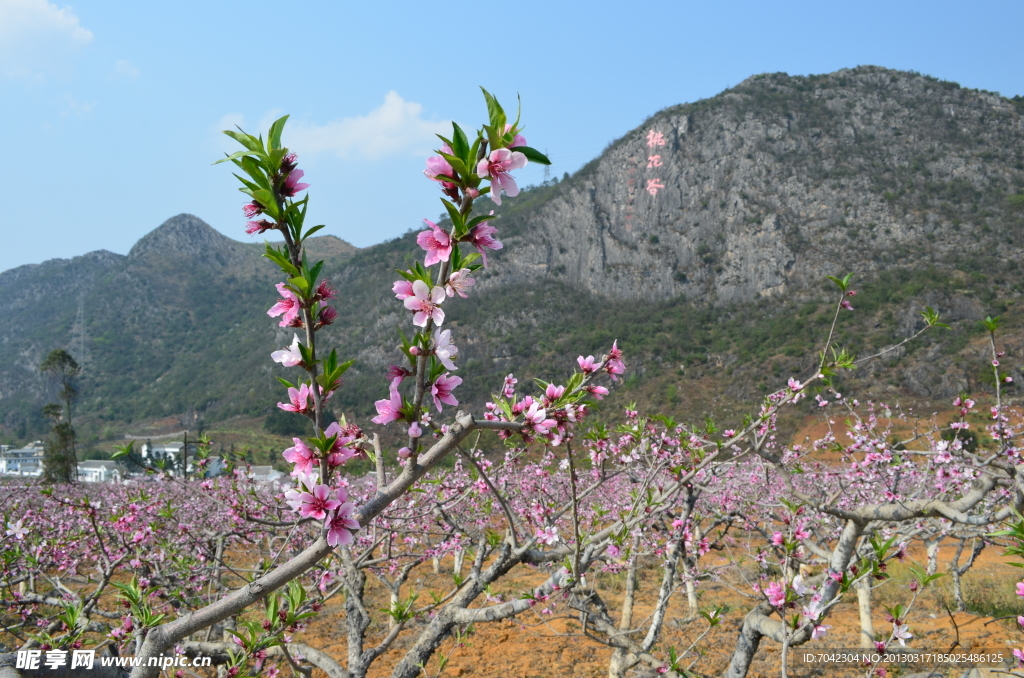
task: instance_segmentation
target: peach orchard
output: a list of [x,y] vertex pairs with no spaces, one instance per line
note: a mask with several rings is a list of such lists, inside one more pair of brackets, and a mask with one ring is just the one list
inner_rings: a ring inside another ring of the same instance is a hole
[[[784,676],[792,648],[827,644],[830,616],[844,597],[856,597],[867,612],[863,645],[881,652],[915,642],[915,601],[937,576],[934,563],[916,568],[903,603],[887,609],[889,628],[870,630],[871,590],[913,543],[995,533],[1013,545],[1024,539],[1024,473],[1019,446],[1020,431],[1003,406],[997,319],[988,319],[994,389],[985,445],[965,445],[975,401],[958,397],[957,435],[942,437],[937,427],[902,438],[893,406],[859,401],[834,389],[834,376],[860,361],[833,344],[834,328],[853,309],[850,276],[835,279],[835,319],[812,371],[778,386],[735,430],[720,430],[711,420],[693,425],[630,409],[615,427],[600,421],[594,408],[624,372],[628,358],[616,344],[546,375],[508,375],[481,413],[459,410],[458,334],[445,326],[445,309],[474,293],[474,277],[487,275],[488,253],[503,247],[493,213],[477,202],[514,199],[519,191],[513,173],[528,163],[547,163],[493,96],[484,91],[488,122],[469,136],[455,123],[423,173],[440,188],[447,220],[427,224],[416,240],[425,255],[393,283],[394,303],[408,312],[371,421],[401,434],[396,450],[346,419],[325,426],[325,411],[351,363],[322,340],[324,328],[340,321],[328,270],[305,256],[303,242],[322,227],[304,224],[309,197],[295,153],[280,143],[286,118],[275,121],[264,138],[229,130],[242,149],[226,158],[237,168],[250,235],[270,232],[284,244],[266,245],[265,256],[282,273],[270,318],[295,334],[290,347],[268,347],[269,358],[290,370],[278,408],[309,418],[315,433],[282,452],[293,470],[285,486],[256,486],[241,465],[219,478],[182,479],[153,469],[157,482],[3,488],[5,524],[2,583],[4,642],[11,650],[39,649],[43,655],[84,648],[145,659],[170,654],[212,656],[221,676],[323,672],[332,678],[365,677],[383,655],[399,645],[404,653],[390,671],[397,678],[442,673],[451,651],[470,627],[533,615],[572,617],[582,638],[608,647],[610,677],[645,674],[744,676],[767,644],[780,649]],[[776,434],[779,415],[806,397],[841,424],[816,441],[793,445]],[[308,624],[335,596],[344,601],[345,656],[332,656],[303,638]],[[727,667],[702,663],[702,642],[728,614],[743,618]],[[700,589],[727,576],[740,577],[752,603],[744,610],[727,610]],[[540,568],[547,580],[517,596],[496,595],[493,588],[521,564]],[[676,648],[663,642],[672,597],[685,596],[690,643]],[[635,610],[640,561],[658,563],[653,612],[641,619]],[[449,568],[455,563],[451,586],[426,592],[412,583],[424,568]],[[626,591],[614,605],[598,582],[600,572],[622,572]],[[379,612],[366,598],[370,578],[389,591],[390,606]],[[942,331],[937,313],[926,310],[924,331]],[[153,678],[159,667],[132,667],[132,678]],[[120,674],[124,669],[99,666],[89,672]],[[728,553],[725,565],[707,555]],[[824,451],[840,461],[821,462]]]

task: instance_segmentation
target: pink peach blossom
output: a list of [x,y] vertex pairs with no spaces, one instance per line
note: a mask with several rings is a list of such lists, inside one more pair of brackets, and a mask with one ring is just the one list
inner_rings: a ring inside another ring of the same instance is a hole
[[387,400],[379,400],[374,403],[379,415],[370,420],[378,424],[385,425],[401,418],[402,399],[397,390],[397,384],[392,382],[390,389],[390,398]]
[[420,232],[417,237],[417,242],[426,253],[424,265],[428,267],[439,262],[449,260],[452,250],[452,240],[448,233],[429,220],[424,219],[424,223],[431,229]]
[[439,306],[446,297],[444,289],[438,286],[430,288],[421,280],[416,280],[412,286],[413,296],[406,298],[403,302],[406,308],[414,312],[413,324],[420,327],[426,327],[428,320],[433,320],[435,324],[439,326],[443,323],[445,315]]
[[625,367],[622,359],[622,352],[617,346],[617,339],[609,351],[607,359],[604,365],[604,369],[613,380],[617,380],[617,375],[623,374]]
[[456,293],[462,298],[467,298],[466,290],[475,284],[475,280],[471,276],[471,270],[464,268],[451,274],[445,286],[445,290],[448,297],[454,297]]
[[433,397],[438,412],[442,411],[442,402],[449,405],[455,406],[459,404],[451,391],[462,383],[462,378],[455,376],[450,376],[447,372],[437,378],[430,388],[430,391]]
[[[454,178],[454,170],[448,161],[440,155],[432,155],[426,159],[426,168],[423,172],[426,177],[430,180],[440,182],[444,188],[454,188],[455,184],[440,178],[440,175]],[[440,150],[447,155],[453,155],[452,149],[445,143]]]
[[513,374],[510,374],[505,377],[504,381],[502,394],[507,398],[512,398],[515,393],[515,385],[518,381]]
[[393,292],[398,300],[403,300],[414,295],[412,285],[412,283],[404,279],[393,282]]
[[324,279],[319,282],[313,296],[313,302],[319,302],[329,300],[337,297],[337,293],[331,286],[328,280]]
[[261,234],[269,230],[273,230],[277,228],[277,224],[266,219],[261,219],[259,220],[248,221],[246,227],[245,232],[250,235]]
[[281,195],[287,197],[293,197],[297,193],[308,188],[310,184],[306,183],[300,183],[299,181],[304,175],[304,170],[292,170],[288,175],[281,189]]
[[309,474],[313,471],[313,467],[315,463],[315,456],[313,451],[300,438],[293,438],[294,446],[285,450],[283,453],[284,458],[291,463],[295,464],[295,467],[291,473],[292,476],[298,476],[301,474]]
[[309,410],[313,393],[308,384],[302,383],[299,389],[291,388],[288,389],[289,403],[278,403],[278,407],[283,410],[299,413],[303,413]]
[[304,517],[311,517],[321,521],[326,517],[328,511],[332,511],[341,506],[341,502],[335,499],[331,499],[331,489],[328,485],[319,484],[310,492],[302,493],[300,498],[299,514]]
[[905,641],[914,637],[909,632],[909,626],[906,624],[898,624],[894,623],[893,638],[898,640],[901,646],[906,646]]
[[558,423],[553,419],[547,418],[546,410],[542,408],[540,403],[536,401],[531,401],[529,408],[524,414],[525,423],[531,426],[538,434],[542,435],[547,434],[550,429],[555,427]]
[[498,230],[485,221],[471,229],[465,240],[475,247],[480,254],[485,267],[487,267],[488,263],[486,250],[498,250],[503,248],[503,243],[495,239],[494,236]]
[[784,587],[778,582],[771,582],[764,591],[765,594],[772,605],[776,607],[782,607],[785,603],[786,596]]
[[301,326],[301,321],[298,317],[301,307],[298,297],[283,283],[279,283],[275,286],[282,298],[273,306],[267,311],[267,315],[271,317],[283,316],[279,324],[280,327],[286,327],[291,326],[296,327]]
[[358,455],[357,451],[345,445],[355,439],[352,435],[345,435],[338,422],[333,422],[325,429],[324,433],[325,437],[329,438],[333,436],[337,436],[332,446],[329,451],[327,458],[328,464],[333,468],[341,465]]
[[434,344],[434,354],[447,370],[455,371],[457,368],[452,360],[458,355],[458,348],[451,340],[451,330],[436,330],[433,336]]
[[285,367],[300,365],[302,361],[302,357],[299,348],[299,340],[297,335],[293,335],[293,342],[289,348],[273,352],[271,355],[273,361],[281,363]]
[[[509,143],[508,148],[513,148],[528,145],[527,140],[519,133],[515,134],[511,143]],[[512,124],[506,124],[504,131],[506,134],[510,132],[512,128]]]
[[330,517],[327,523],[328,528],[327,541],[329,546],[334,547],[340,545],[350,545],[354,541],[352,532],[358,530],[360,526],[358,522],[352,518],[356,508],[355,504],[344,501],[348,498],[343,488],[338,488],[337,498],[341,503]]
[[500,194],[503,189],[508,197],[518,196],[519,190],[514,178],[508,172],[524,167],[527,163],[527,157],[522,153],[503,148],[492,151],[488,158],[482,159],[477,165],[477,174],[482,177],[488,177],[491,181],[491,197],[497,206],[501,204]]
[[321,307],[317,315],[316,327],[319,328],[323,326],[331,325],[338,318],[338,312],[334,307],[325,305]]

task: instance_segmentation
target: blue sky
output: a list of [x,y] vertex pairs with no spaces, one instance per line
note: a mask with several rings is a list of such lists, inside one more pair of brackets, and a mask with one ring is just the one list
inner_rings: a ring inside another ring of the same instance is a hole
[[[442,211],[435,186],[421,175],[425,155],[435,146],[431,135],[453,119],[469,127],[483,121],[484,107],[477,85],[484,85],[510,107],[521,94],[529,144],[549,153],[553,173],[573,172],[617,138],[663,107],[709,97],[756,72],[820,73],[865,64],[912,70],[1010,96],[1024,93],[1024,68],[1019,31],[1024,22],[1024,3],[990,1],[969,6],[962,2],[566,2],[470,3],[376,2],[210,2],[138,3],[83,0],[70,6],[39,0],[0,0],[0,98],[7,159],[0,172],[6,191],[0,270],[103,248],[125,254],[136,240],[176,213],[191,212],[230,236],[244,241],[243,199],[227,166],[210,164],[232,146],[218,131],[236,123],[254,132],[282,111],[293,115],[284,141],[296,151],[311,187],[310,219],[357,246],[367,246],[402,233]],[[530,166],[520,173],[521,186],[541,181],[543,170]]]

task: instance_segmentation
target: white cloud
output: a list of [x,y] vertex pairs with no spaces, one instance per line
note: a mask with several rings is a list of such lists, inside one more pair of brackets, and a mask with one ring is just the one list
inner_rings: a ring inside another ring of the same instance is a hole
[[65,117],[73,115],[81,117],[90,114],[98,102],[81,102],[70,94],[64,94],[64,100],[66,105],[60,114]]
[[123,78],[133,80],[137,78],[140,74],[140,69],[129,61],[127,60],[118,60],[114,66],[114,73],[115,77]]
[[237,126],[244,129],[245,121],[243,114],[234,113],[224,114],[215,127],[215,129],[218,133],[227,130],[235,130]]
[[365,115],[345,118],[322,125],[299,121],[290,120],[285,131],[285,145],[301,153],[333,152],[340,157],[359,157],[375,160],[394,155],[417,154],[426,155],[440,143],[434,133],[451,133],[451,122],[426,120],[422,116],[422,107],[419,103],[405,101],[396,91],[389,91],[382,105]]
[[62,70],[74,52],[90,43],[94,37],[93,33],[82,26],[71,7],[59,8],[46,0],[0,0],[0,75],[9,78],[42,79],[49,73]]

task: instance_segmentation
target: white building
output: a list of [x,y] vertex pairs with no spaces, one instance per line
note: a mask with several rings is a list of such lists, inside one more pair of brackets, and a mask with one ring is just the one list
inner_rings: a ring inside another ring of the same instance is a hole
[[83,482],[120,482],[122,473],[118,466],[117,462],[112,460],[91,460],[82,462],[77,465],[79,480]]
[[260,465],[258,466],[252,466],[249,476],[254,482],[261,485],[271,483],[276,481],[285,475],[271,466],[267,465]]
[[42,441],[36,441],[20,449],[8,449],[0,453],[0,475],[41,476],[43,469],[43,461],[44,445]]

